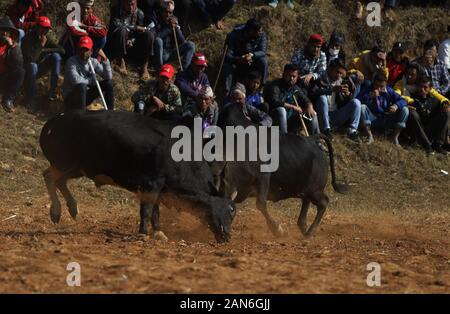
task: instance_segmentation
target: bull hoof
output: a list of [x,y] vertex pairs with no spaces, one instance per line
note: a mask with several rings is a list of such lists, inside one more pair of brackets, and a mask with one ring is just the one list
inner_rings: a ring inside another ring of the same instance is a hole
[[75,203],[73,204],[67,204],[69,213],[70,213],[70,215],[75,221],[78,213],[78,211],[77,204]]
[[59,209],[52,206],[50,209],[50,217],[52,222],[56,224],[60,223],[61,215],[60,207]]
[[153,237],[154,235],[154,239],[160,241],[164,242],[168,242],[169,239],[167,237],[162,231],[155,231]]

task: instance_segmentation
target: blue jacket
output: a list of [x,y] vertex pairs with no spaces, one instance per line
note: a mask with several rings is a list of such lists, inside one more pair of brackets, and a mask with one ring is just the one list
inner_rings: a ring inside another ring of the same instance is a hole
[[379,97],[371,97],[370,94],[373,88],[373,83],[369,87],[362,90],[361,91],[356,98],[360,100],[362,104],[364,104],[368,106],[372,113],[377,114],[381,114],[387,112],[389,107],[395,104],[400,109],[408,105],[407,104],[406,100],[398,94],[390,87],[386,87],[386,92],[381,93]]

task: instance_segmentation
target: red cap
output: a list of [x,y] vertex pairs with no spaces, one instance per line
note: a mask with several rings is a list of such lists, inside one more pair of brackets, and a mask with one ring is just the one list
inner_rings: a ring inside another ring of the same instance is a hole
[[168,64],[163,64],[160,69],[159,76],[163,76],[169,78],[167,79],[172,79],[175,74],[175,71],[172,65]]
[[207,66],[207,60],[204,54],[200,53],[196,53],[193,57],[192,59],[192,63],[196,64],[194,65]]
[[37,25],[42,26],[40,27],[50,28],[50,29],[52,28],[50,19],[46,16],[39,16],[37,19]]
[[308,41],[310,42],[319,43],[322,45],[324,42],[324,38],[319,34],[314,34],[310,36]]
[[82,37],[81,37],[78,43],[78,47],[79,49],[83,48],[92,49],[93,45],[93,43],[92,39],[88,36],[84,36]]

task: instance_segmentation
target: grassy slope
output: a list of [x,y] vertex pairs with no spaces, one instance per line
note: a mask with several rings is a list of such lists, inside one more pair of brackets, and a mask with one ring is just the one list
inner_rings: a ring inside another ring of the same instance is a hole
[[[377,141],[373,146],[356,146],[343,139],[337,139],[334,146],[338,156],[338,176],[355,183],[351,197],[339,196],[332,192],[332,209],[357,213],[361,212],[386,211],[396,213],[416,214],[420,212],[425,214],[448,215],[450,211],[449,178],[440,176],[439,169],[450,170],[450,160],[438,156],[426,158],[421,150],[417,148],[400,152],[394,149],[384,140]],[[276,10],[272,10],[265,6],[240,5],[235,7],[227,20],[229,31],[233,25],[255,16],[262,20],[270,39],[269,51],[271,55],[271,77],[279,75],[283,64],[288,61],[293,51],[303,44],[309,33],[316,32],[328,34],[336,27],[347,34],[348,43],[346,49],[350,55],[359,50],[370,47],[375,40],[379,40],[389,45],[398,39],[406,40],[417,46],[433,32],[435,38],[442,39],[445,35],[444,30],[450,19],[448,12],[442,9],[432,9],[425,14],[423,10],[414,8],[400,10],[398,22],[384,24],[386,31],[367,27],[364,23],[352,20],[347,13],[341,11],[329,0],[315,0],[311,6],[298,6],[294,12],[286,10],[282,7]],[[2,217],[9,213],[31,208],[36,199],[47,198],[40,173],[47,165],[40,151],[38,140],[39,133],[43,123],[19,108],[15,115],[7,115],[4,111],[0,111],[0,196],[3,210]],[[96,203],[109,205],[130,202],[129,194],[110,188],[98,190],[92,184],[85,181],[76,181],[76,194]],[[210,74],[214,77],[226,32],[221,32],[211,29],[206,29],[191,36],[201,50],[206,52],[211,62]],[[121,108],[130,108],[129,96],[138,87],[135,83],[137,76],[125,79],[116,75],[116,92]],[[51,16],[59,16],[60,20],[64,16],[61,1],[53,1],[50,10]],[[293,214],[297,212],[297,204],[293,202],[283,202],[283,207]],[[98,0],[97,4],[102,8],[101,13],[107,12],[105,1]],[[350,7],[344,6],[345,12]]]

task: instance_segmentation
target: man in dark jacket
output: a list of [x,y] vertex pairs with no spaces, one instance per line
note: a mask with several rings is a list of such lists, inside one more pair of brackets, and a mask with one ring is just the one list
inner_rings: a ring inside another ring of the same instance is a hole
[[9,17],[0,18],[0,88],[3,93],[2,106],[6,112],[14,112],[14,101],[24,80],[25,72],[23,68],[23,58],[21,49],[17,44],[16,40],[18,40],[19,32],[15,27]]
[[[195,44],[190,41],[186,41],[180,26],[178,24],[178,19],[174,15],[175,5],[174,1],[170,0],[158,4],[154,15],[149,26],[155,31],[154,53],[155,65],[158,69],[164,64],[177,59],[178,55],[176,44],[178,47],[181,60],[181,65],[183,70],[188,68],[190,66],[195,50]],[[175,43],[175,35],[177,41]]]
[[348,129],[347,136],[354,141],[358,141],[358,135],[357,131],[359,124],[361,112],[361,102],[357,99],[353,99],[353,94],[356,88],[355,84],[351,78],[346,78],[346,70],[345,66],[340,59],[333,59],[329,65],[327,71],[322,74],[318,80],[313,81],[312,85],[309,92],[310,98],[314,101],[318,115],[318,117],[323,133],[331,139],[332,137],[332,129],[341,127],[348,123]]
[[275,125],[280,125],[280,133],[294,133],[299,129],[301,124],[300,119],[305,119],[305,123],[310,124],[310,130],[312,134],[320,133],[316,112],[314,110],[312,102],[308,97],[306,91],[298,86],[297,82],[299,78],[299,70],[294,64],[288,64],[284,66],[283,77],[268,84],[264,91],[264,99],[269,105],[269,114],[273,117]]
[[111,16],[108,37],[108,49],[109,55],[118,60],[119,64],[119,72],[124,75],[127,75],[127,71],[125,57],[133,53],[142,58],[142,65],[140,77],[143,81],[149,79],[148,65],[150,58],[153,54],[154,32],[144,25],[144,14],[137,6],[137,0],[121,0],[119,5],[111,9]]
[[37,113],[40,109],[36,100],[37,91],[36,80],[41,76],[51,71],[50,82],[49,100],[56,100],[56,90],[61,67],[61,61],[64,50],[62,46],[58,45],[55,38],[50,32],[52,27],[50,19],[44,15],[37,18],[37,23],[33,30],[27,33],[23,41],[22,46],[26,75],[26,94],[29,108],[33,113]]
[[196,53],[192,59],[192,62],[190,66],[182,72],[177,75],[175,83],[180,90],[183,102],[183,103],[195,101],[201,91],[208,86],[210,86],[209,80],[205,72],[207,65],[207,60],[204,54],[200,53]]
[[446,136],[450,119],[450,105],[448,101],[442,103],[430,94],[432,87],[431,79],[427,77],[423,77],[417,85],[418,86],[417,91],[413,96],[414,102],[410,107],[410,113],[408,121],[408,130],[411,136],[417,140],[421,144],[428,154],[432,154],[434,151],[448,156],[448,152],[441,146],[446,142]]
[[225,83],[225,88],[227,93],[229,92],[233,82],[243,82],[247,74],[254,70],[262,74],[263,78],[263,86],[266,82],[268,73],[267,44],[267,36],[262,30],[262,26],[258,20],[250,19],[245,24],[237,26],[232,32],[228,34],[226,41],[226,55],[223,67],[223,72]]

